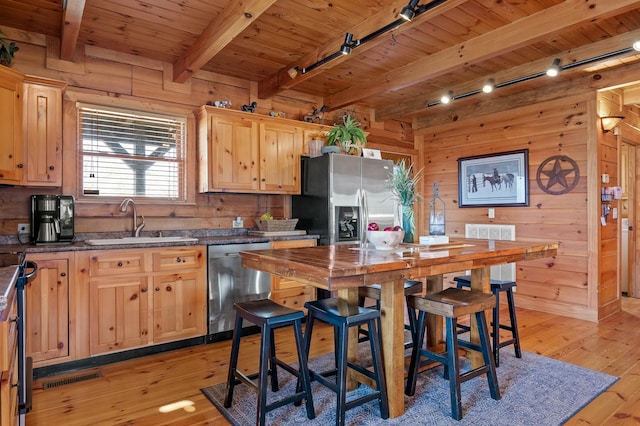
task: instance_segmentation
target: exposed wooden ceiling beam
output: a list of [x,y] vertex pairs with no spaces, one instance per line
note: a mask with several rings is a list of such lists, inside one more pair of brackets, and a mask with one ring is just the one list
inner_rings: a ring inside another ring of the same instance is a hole
[[[268,98],[283,90],[290,89],[315,76],[324,70],[332,68],[382,43],[389,42],[384,37],[380,37],[358,47],[352,54],[341,56],[305,74],[298,73],[296,77],[292,78],[288,75],[288,71],[296,66],[300,69],[305,68],[334,53],[338,50],[344,41],[344,35],[342,34],[310,52],[295,62],[281,69],[275,74],[261,81],[258,87],[258,96],[262,99]],[[354,39],[362,38],[393,22],[397,17],[400,10],[407,4],[409,0],[397,0],[373,16],[368,18],[360,24],[348,31],[354,35]],[[466,2],[468,0],[450,0],[415,18],[415,21],[428,19],[446,12]],[[396,34],[400,33],[410,28],[410,24],[405,24],[394,30]]]
[[[584,60],[631,47],[633,42],[640,39],[640,30],[629,32],[593,43],[568,51],[495,73],[490,76],[498,83],[514,80],[543,71],[552,63],[553,59],[557,58],[561,60],[561,64],[569,64]],[[442,94],[442,90],[408,99],[400,103],[395,103],[376,110],[376,119],[382,121],[401,117],[405,118],[421,114],[428,110],[434,111],[435,107],[430,108],[426,105],[430,102],[437,101]],[[449,87],[455,94],[466,93],[479,89],[486,81],[487,76],[455,86]],[[570,72],[576,73],[592,67],[597,63],[586,65],[563,71],[563,74]],[[633,56],[635,53],[630,53],[626,56]],[[607,62],[607,58],[599,62]],[[618,61],[620,57],[612,59]]]
[[471,65],[546,38],[553,34],[569,27],[578,25],[637,8],[640,2],[636,0],[618,0],[614,2],[606,0],[567,0],[557,5],[469,40],[423,58],[385,74],[377,78],[349,88],[326,98],[324,103],[333,109],[351,105],[365,98],[411,86],[465,66]]
[[66,6],[63,12],[62,19],[62,31],[61,42],[60,59],[69,61],[73,59],[79,34],[85,7],[86,0],[66,0]]
[[174,82],[184,83],[194,72],[199,70],[237,36],[250,25],[263,13],[278,0],[245,0],[243,1],[232,1],[217,18],[210,22],[194,44],[174,63],[173,70]]

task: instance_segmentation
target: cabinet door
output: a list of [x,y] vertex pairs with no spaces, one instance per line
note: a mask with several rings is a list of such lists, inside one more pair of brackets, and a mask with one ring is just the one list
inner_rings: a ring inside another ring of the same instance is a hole
[[205,316],[206,310],[206,290],[205,275],[195,271],[188,272],[154,276],[153,311],[153,318],[154,324],[153,341],[157,343],[204,335],[206,326]]
[[[287,279],[283,277],[271,275],[271,299],[276,302],[288,307],[305,311],[304,306],[304,302],[316,300],[316,291],[315,287],[292,280]],[[313,239],[307,239],[305,240],[293,240],[271,241],[271,248],[276,249],[302,247],[314,247],[318,243]]]
[[149,341],[150,316],[149,305],[148,278],[144,276],[123,276],[90,280],[90,354],[94,355],[147,345]]
[[209,138],[209,177],[213,187],[208,190],[236,192],[255,192],[259,189],[258,174],[258,139],[257,135],[258,127],[254,121],[242,118],[210,115]]
[[23,131],[23,75],[1,65],[0,68],[0,183],[19,184],[23,177],[23,154],[24,148]]
[[25,83],[25,124],[26,155],[24,184],[34,186],[61,186],[62,164],[62,88],[39,84]]
[[25,287],[27,314],[25,326],[26,334],[26,354],[32,357],[37,368],[39,362],[69,356],[69,267],[68,259],[38,259],[36,261],[38,265],[38,272],[35,279]]
[[289,125],[282,125],[271,123],[261,123],[260,128],[260,190],[264,192],[288,194],[300,194],[300,158],[303,149],[302,142],[302,129]]

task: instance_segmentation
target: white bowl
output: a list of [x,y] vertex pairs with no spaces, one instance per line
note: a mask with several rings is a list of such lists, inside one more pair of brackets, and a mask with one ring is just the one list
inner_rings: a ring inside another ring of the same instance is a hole
[[402,241],[404,237],[404,231],[373,231],[367,230],[367,238],[370,243],[373,244],[376,249],[381,250],[391,250],[397,247]]

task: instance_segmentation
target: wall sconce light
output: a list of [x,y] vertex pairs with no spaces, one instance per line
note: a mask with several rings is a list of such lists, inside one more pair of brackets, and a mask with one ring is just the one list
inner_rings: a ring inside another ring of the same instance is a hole
[[403,8],[399,14],[399,17],[407,21],[411,21],[415,16],[415,9],[417,5],[419,0],[410,0],[409,4]]
[[494,90],[495,86],[495,81],[493,78],[489,78],[483,87],[482,90],[484,93],[490,93]]
[[450,103],[453,99],[453,92],[451,91],[449,91],[443,95],[440,100],[442,102],[440,103],[446,104]]
[[602,132],[605,133],[609,132],[615,128],[625,117],[623,116],[604,116],[600,117]]
[[546,72],[547,76],[554,77],[558,75],[561,69],[560,64],[560,59],[555,58],[551,66],[548,68]]
[[352,44],[353,34],[351,33],[346,33],[345,39],[340,49],[340,51],[343,55],[347,55],[351,53],[352,49],[351,44]]

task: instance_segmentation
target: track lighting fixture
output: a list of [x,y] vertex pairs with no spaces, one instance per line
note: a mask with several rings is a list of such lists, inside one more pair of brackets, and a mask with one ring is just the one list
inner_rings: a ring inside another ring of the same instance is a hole
[[495,80],[492,78],[491,78],[487,80],[482,89],[483,92],[486,93],[490,93],[494,90],[495,86]]
[[560,63],[560,59],[556,58],[553,62],[551,66],[547,69],[546,74],[547,76],[554,77],[558,75],[561,70]]
[[453,93],[452,91],[449,91],[443,95],[440,100],[442,102],[440,103],[446,104],[450,103],[453,99],[454,98]]
[[640,40],[636,41],[632,44],[633,49],[637,51],[640,51]]
[[403,8],[399,14],[399,17],[407,21],[411,21],[415,16],[415,10],[419,0],[410,0],[409,4]]
[[351,53],[352,49],[352,44],[353,34],[351,33],[346,33],[345,39],[340,49],[340,51],[343,55],[347,55]]
[[293,79],[297,76],[299,68],[296,66],[291,68],[287,71],[287,72],[290,78]]

